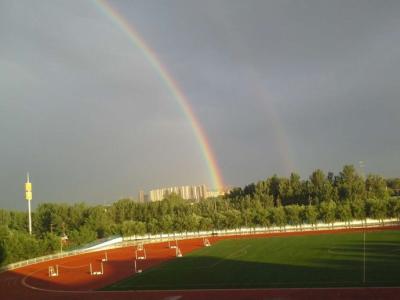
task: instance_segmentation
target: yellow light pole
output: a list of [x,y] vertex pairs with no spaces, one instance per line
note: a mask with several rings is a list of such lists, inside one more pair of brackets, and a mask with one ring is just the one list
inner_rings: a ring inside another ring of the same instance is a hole
[[29,227],[29,234],[32,234],[32,226],[31,213],[31,209],[32,191],[32,184],[29,179],[29,173],[27,173],[27,181],[25,184],[25,198],[28,202],[28,209]]

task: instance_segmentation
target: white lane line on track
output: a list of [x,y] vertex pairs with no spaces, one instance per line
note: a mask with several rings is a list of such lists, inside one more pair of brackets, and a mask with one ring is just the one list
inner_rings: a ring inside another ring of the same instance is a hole
[[171,296],[163,298],[163,300],[177,300],[182,298],[183,297],[179,295],[177,296]]
[[[138,292],[143,293],[150,293],[169,292],[174,293],[197,292],[223,292],[246,291],[265,291],[265,292],[269,291],[306,290],[361,290],[365,289],[369,290],[378,289],[392,289],[400,291],[400,287],[381,287],[345,287],[311,288],[270,288],[240,289],[241,288],[235,289],[191,289],[183,290],[185,289],[167,290],[137,290],[131,291],[133,294]],[[26,283],[26,279],[40,270],[37,270],[27,275],[21,280],[21,284],[27,288],[34,290],[51,293],[64,293],[79,294],[96,293],[100,294],[119,293],[125,293],[130,292],[126,290],[122,291],[104,291],[90,290],[82,291],[60,290],[55,290],[39,288]]]

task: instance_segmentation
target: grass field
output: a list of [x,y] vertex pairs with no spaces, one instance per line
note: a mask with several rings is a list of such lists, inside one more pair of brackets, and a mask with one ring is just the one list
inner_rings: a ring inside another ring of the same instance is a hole
[[366,265],[366,282],[363,284],[364,270],[364,250],[363,233],[348,233],[262,238],[224,240],[174,260],[166,262],[143,273],[124,280],[106,288],[106,290],[155,289],[189,289],[212,288],[311,287],[382,286],[400,286],[400,231],[392,230],[390,231],[370,232],[366,233]]

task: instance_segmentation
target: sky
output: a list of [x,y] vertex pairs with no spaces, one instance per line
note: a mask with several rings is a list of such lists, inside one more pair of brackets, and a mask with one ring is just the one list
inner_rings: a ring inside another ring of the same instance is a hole
[[[254,1],[224,0],[114,1],[108,0],[108,4],[121,14],[126,22],[135,28],[181,88],[208,138],[226,186],[241,186],[277,174],[284,177],[295,171],[305,179],[317,168],[338,173],[345,164],[357,165],[364,160],[365,173],[377,173],[387,177],[400,177],[400,137],[398,130],[400,123],[400,1],[328,0],[266,0]],[[138,47],[96,1],[26,1],[0,0],[0,208],[21,210],[26,208],[23,186],[28,170],[33,184],[33,206],[46,202],[86,202],[92,204],[110,203],[124,197],[136,197],[139,191],[168,186],[212,184],[209,171],[189,121],[169,89]]]

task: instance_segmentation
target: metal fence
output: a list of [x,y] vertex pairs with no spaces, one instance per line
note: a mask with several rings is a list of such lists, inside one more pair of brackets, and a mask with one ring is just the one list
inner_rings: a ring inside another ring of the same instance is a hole
[[62,258],[112,249],[136,245],[143,242],[150,243],[197,238],[216,236],[250,235],[285,232],[297,232],[331,230],[358,228],[366,228],[388,226],[400,225],[399,219],[392,219],[378,220],[368,219],[366,220],[346,222],[336,222],[331,224],[319,223],[314,225],[308,224],[303,224],[298,226],[266,227],[252,227],[233,229],[190,232],[152,234],[141,235],[137,235],[129,237],[124,237],[122,241],[111,245],[107,244],[103,247],[99,247],[95,249],[82,249],[64,252],[38,257],[10,264],[1,268],[0,267],[0,272],[11,270],[30,265]]

